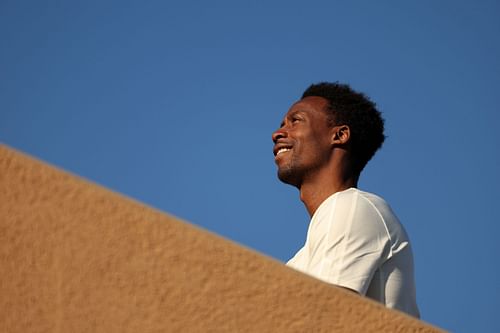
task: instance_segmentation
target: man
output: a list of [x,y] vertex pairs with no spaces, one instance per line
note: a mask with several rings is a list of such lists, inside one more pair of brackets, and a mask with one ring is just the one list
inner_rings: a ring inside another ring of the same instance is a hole
[[406,232],[386,202],[376,195],[358,190],[357,185],[360,173],[384,141],[384,121],[373,103],[364,95],[354,91],[347,85],[336,83],[318,83],[310,86],[304,93],[301,99],[290,108],[279,129],[273,133],[274,153],[280,180],[298,188],[303,202],[311,218],[305,244],[287,264],[292,267],[325,281],[351,290],[419,318],[416,302],[412,251]]

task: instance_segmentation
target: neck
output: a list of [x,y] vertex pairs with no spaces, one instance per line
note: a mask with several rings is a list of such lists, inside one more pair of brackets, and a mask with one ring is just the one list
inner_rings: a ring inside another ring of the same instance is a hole
[[325,170],[322,175],[318,175],[302,183],[299,189],[300,191],[300,199],[304,204],[311,218],[323,201],[333,194],[350,188],[357,187],[358,176],[345,172],[341,174],[337,173],[330,173],[330,170]]

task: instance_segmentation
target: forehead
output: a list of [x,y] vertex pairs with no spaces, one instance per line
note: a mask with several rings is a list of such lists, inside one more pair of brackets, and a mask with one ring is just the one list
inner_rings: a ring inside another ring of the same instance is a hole
[[313,115],[317,114],[318,115],[326,115],[326,109],[329,103],[328,100],[322,97],[314,96],[308,96],[298,101],[291,106],[287,114],[288,115],[298,112],[302,112]]

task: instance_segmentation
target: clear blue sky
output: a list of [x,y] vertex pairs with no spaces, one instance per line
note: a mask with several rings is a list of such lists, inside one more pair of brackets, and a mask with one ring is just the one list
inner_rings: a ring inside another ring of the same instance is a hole
[[455,332],[500,332],[498,313],[500,306],[500,215],[498,205],[500,141],[500,4],[496,1],[348,1],[175,1],[1,1],[0,11],[0,141],[25,152],[285,262],[303,243],[309,219],[295,189],[277,181],[272,152],[271,133],[279,124],[284,113],[310,83],[324,80],[345,82],[371,96],[385,116],[388,140],[361,177],[360,188],[383,195],[401,218],[412,239],[415,252],[418,300],[424,320]]

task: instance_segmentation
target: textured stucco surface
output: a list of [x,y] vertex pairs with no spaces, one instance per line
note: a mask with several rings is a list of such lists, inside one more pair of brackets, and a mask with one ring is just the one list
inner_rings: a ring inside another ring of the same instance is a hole
[[438,332],[436,328],[336,287],[329,285],[287,268],[283,264],[184,222],[0,145],[0,332]]

